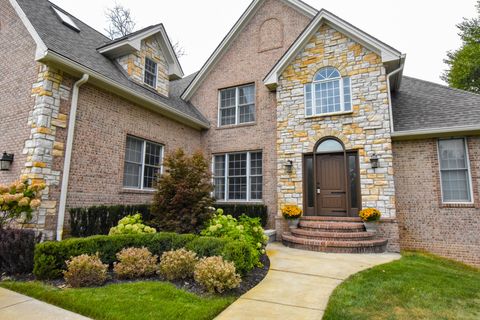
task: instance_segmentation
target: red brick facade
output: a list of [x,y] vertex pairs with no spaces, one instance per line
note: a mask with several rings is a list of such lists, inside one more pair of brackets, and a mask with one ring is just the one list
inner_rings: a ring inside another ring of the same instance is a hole
[[397,218],[399,222],[400,240],[401,248],[406,250],[410,249],[423,250],[471,264],[480,266],[480,207],[479,202],[480,174],[480,137],[468,137],[468,149],[472,175],[474,198],[474,205],[455,206],[442,204],[436,139],[405,141],[398,141],[393,143],[395,182],[397,190],[396,195]]

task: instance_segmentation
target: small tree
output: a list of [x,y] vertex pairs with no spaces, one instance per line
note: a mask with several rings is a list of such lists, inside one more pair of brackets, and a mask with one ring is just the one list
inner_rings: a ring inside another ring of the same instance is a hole
[[186,155],[182,148],[166,156],[164,160],[165,174],[160,177],[156,185],[157,191],[155,195],[151,214],[153,218],[150,224],[164,231],[172,231],[182,233],[199,232],[207,220],[210,219],[213,213],[211,207],[215,201],[210,195],[213,190],[209,168],[207,161],[201,152],[197,152],[190,156]]

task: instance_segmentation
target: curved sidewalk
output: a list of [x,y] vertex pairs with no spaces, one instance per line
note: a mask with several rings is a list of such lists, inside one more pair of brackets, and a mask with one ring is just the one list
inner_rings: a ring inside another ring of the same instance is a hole
[[368,268],[401,258],[399,254],[392,253],[374,254],[340,254],[313,252],[288,248],[279,243],[268,244],[267,251],[271,263],[270,269],[265,279],[257,286],[242,296],[215,319],[222,320],[280,319],[285,320],[322,319],[329,298],[335,287],[351,275]]

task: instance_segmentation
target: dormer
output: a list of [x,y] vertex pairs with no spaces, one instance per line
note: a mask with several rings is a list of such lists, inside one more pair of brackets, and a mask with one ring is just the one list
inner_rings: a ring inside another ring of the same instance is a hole
[[168,97],[169,91],[169,82],[183,77],[183,72],[170,41],[162,24],[151,26],[114,40],[97,49],[102,54],[107,57],[116,61],[124,70],[132,80],[139,84],[154,90],[160,94]]

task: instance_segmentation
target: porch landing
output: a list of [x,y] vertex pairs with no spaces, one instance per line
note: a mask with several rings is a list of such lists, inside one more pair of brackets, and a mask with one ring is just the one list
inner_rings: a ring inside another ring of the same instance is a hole
[[220,320],[227,319],[241,320],[260,319],[281,319],[286,320],[321,319],[328,302],[329,298],[335,287],[351,275],[377,265],[387,263],[400,258],[400,254],[390,253],[354,255],[350,254],[314,252],[289,248],[279,243],[272,243],[267,246],[267,253],[270,259],[270,269],[265,279],[258,285],[242,296],[216,318]]

